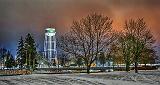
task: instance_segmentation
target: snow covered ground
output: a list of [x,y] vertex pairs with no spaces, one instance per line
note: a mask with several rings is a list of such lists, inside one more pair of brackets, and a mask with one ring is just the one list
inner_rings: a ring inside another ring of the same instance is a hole
[[118,71],[120,72],[115,72],[101,73],[97,73],[87,74],[83,73],[67,74],[37,74],[27,75],[9,76],[0,76],[0,85],[160,85],[160,71],[141,71],[137,74],[131,71],[132,72],[126,72]]

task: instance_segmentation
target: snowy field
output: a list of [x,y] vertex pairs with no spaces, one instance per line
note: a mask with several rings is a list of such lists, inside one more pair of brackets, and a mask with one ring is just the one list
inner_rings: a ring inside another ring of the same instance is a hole
[[137,74],[136,74],[133,72],[128,72],[130,73],[124,72],[116,72],[100,73],[84,74],[86,73],[64,74],[37,74],[27,75],[9,76],[0,76],[0,85],[160,85],[160,71],[141,71]]

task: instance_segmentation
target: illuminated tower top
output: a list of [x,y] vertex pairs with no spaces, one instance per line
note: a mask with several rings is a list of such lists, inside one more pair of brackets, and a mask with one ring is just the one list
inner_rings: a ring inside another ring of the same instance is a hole
[[45,35],[50,36],[54,36],[56,33],[55,28],[46,28],[45,31]]

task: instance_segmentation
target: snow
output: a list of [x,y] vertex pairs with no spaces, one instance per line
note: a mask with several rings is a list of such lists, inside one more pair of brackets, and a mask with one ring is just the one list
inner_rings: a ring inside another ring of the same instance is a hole
[[160,71],[156,70],[158,71],[141,71],[137,74],[132,71],[130,72],[118,71],[114,72],[94,73],[90,74],[82,73],[62,74],[35,74],[27,75],[9,76],[0,76],[0,85],[160,85]]

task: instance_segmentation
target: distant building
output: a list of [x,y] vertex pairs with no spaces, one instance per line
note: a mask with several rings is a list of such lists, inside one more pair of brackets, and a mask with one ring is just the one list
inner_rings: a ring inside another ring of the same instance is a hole
[[57,64],[57,56],[56,43],[56,30],[53,28],[46,28],[45,31],[45,35],[44,48],[44,55],[47,60],[52,64]]

